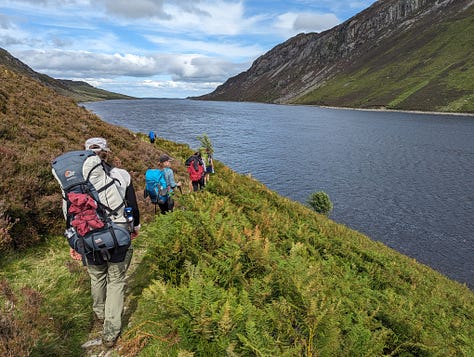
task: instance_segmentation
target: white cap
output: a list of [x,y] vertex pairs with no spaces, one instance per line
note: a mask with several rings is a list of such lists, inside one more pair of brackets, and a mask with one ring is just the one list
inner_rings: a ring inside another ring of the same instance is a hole
[[109,152],[110,150],[107,145],[107,143],[106,139],[98,137],[94,138],[90,138],[86,140],[85,145],[85,150],[91,150],[95,152],[105,151]]

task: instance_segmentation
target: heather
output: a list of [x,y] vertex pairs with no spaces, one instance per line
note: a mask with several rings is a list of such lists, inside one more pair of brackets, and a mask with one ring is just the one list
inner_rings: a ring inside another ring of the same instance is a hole
[[107,124],[72,101],[19,74],[0,67],[0,148],[2,156],[0,243],[0,355],[63,356],[99,355],[100,351],[83,349],[80,345],[90,339],[93,322],[88,277],[83,267],[70,259],[67,243],[61,234],[64,226],[61,214],[59,189],[50,172],[50,161],[64,151],[80,149],[86,136],[103,136],[109,139],[115,161],[132,172],[144,221],[141,234],[134,242],[135,254],[128,281],[125,329],[113,355],[143,356],[469,356],[474,354],[474,294],[468,288],[393,250],[314,211],[309,207],[282,197],[252,178],[236,173],[216,161],[216,172],[203,192],[176,194],[176,211],[166,215],[154,215],[152,205],[141,197],[145,169],[155,165],[163,151],[174,157],[176,176],[187,184],[183,162],[193,151],[187,146],[160,139],[152,146],[146,136]]

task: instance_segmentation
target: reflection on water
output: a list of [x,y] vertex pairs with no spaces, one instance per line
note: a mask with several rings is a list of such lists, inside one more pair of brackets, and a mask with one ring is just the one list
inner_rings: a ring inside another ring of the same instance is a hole
[[452,278],[474,287],[474,117],[331,109],[326,108],[249,103],[215,102],[163,99],[148,99],[133,101],[110,101],[84,104],[107,122],[145,133],[152,129],[161,137],[198,148],[197,136],[207,133],[214,145],[216,158],[240,173],[251,172],[254,177],[282,195],[304,203],[311,193],[322,190],[329,195],[335,206],[330,218],[362,232],[434,268]]

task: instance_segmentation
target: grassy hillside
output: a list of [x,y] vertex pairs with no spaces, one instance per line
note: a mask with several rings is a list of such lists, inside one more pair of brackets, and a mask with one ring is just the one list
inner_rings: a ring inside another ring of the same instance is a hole
[[[217,162],[216,171],[204,192],[178,194],[176,212],[162,216],[153,216],[153,207],[139,196],[140,209],[145,218],[141,235],[134,241],[135,257],[128,283],[125,330],[115,353],[130,356],[467,356],[474,355],[474,293],[467,288],[369,238],[276,194],[257,181],[234,172]],[[154,166],[160,153],[166,152],[177,159],[174,168],[181,179],[186,177],[182,162],[192,152],[189,147],[159,139],[155,145],[150,144],[146,137],[105,123],[68,99],[26,77],[0,67],[0,151],[4,159],[1,177],[0,272],[0,356],[64,356],[99,355],[101,348],[84,351],[81,347],[93,327],[89,280],[84,268],[70,258],[62,230],[59,189],[50,172],[50,161],[64,151],[81,148],[85,137],[100,135],[109,139],[115,160],[131,172],[138,192],[143,188],[143,174],[148,166]]]
[[96,88],[84,82],[60,79],[55,79],[44,74],[36,72],[28,66],[13,56],[7,51],[1,48],[0,49],[0,65],[4,66],[7,69],[16,73],[21,74],[31,79],[31,78],[65,96],[73,99],[78,102],[94,101],[114,99],[133,99],[132,97],[117,93],[111,92]]
[[383,46],[371,52],[354,66],[350,67],[322,86],[297,99],[295,104],[315,104],[335,106],[373,108],[383,107],[393,109],[450,112],[474,112],[474,60],[471,53],[474,48],[474,9],[472,5],[463,18],[421,31],[413,31],[391,39],[389,46]]
[[72,98],[77,102],[98,101],[102,100],[123,99],[135,99],[132,97],[121,94],[107,91],[102,89],[96,88],[92,86],[85,82],[79,81],[73,81],[69,80],[59,79],[58,81],[65,86],[68,90],[67,92],[61,93],[61,90],[57,90],[59,93]]

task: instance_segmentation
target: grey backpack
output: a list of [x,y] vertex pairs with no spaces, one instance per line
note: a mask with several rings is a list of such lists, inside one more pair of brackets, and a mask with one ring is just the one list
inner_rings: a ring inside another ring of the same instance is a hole
[[66,230],[65,235],[71,248],[84,256],[100,251],[104,260],[110,260],[110,254],[114,248],[131,245],[130,232],[126,228],[127,220],[124,213],[125,203],[113,179],[107,173],[100,158],[92,151],[74,151],[68,152],[56,158],[52,163],[52,171],[61,188],[63,197],[63,210],[66,220]]

